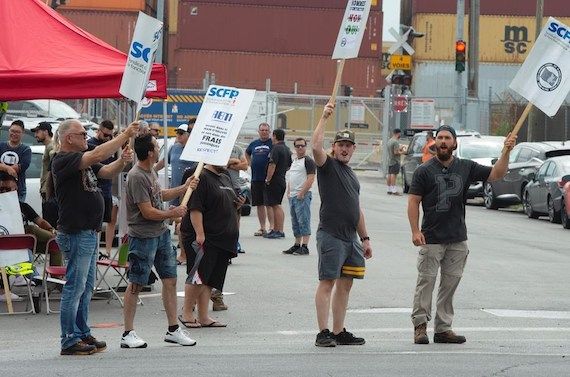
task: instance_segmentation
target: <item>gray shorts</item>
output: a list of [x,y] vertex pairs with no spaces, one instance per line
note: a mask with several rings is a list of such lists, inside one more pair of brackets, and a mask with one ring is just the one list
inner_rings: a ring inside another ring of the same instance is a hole
[[319,280],[333,280],[341,277],[363,279],[365,272],[365,260],[363,250],[361,245],[355,237],[353,241],[345,241],[337,238],[328,233],[323,230],[319,229],[316,234],[317,249],[319,256],[318,266]]

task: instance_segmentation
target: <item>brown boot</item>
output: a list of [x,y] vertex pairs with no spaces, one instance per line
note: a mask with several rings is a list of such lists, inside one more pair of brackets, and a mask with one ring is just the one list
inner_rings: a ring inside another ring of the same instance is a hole
[[466,342],[466,338],[464,336],[455,334],[452,330],[450,330],[443,332],[434,334],[434,343],[448,343],[461,344]]
[[211,295],[211,301],[213,302],[213,306],[212,310],[215,311],[221,311],[226,310],[229,308],[225,304],[223,300],[223,293],[216,289],[213,289]]
[[427,335],[427,323],[423,323],[415,327],[414,343],[417,344],[429,344],[429,339]]

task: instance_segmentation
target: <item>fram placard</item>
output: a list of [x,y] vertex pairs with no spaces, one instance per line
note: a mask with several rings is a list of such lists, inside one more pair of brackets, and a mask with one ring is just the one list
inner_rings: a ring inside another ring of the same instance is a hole
[[[139,11],[139,13],[131,45],[128,54],[125,70],[122,79],[119,91],[121,95],[140,104],[147,89],[148,85],[152,91],[153,85],[156,89],[156,83],[154,82],[149,85],[149,80],[156,51],[161,37],[163,24],[162,22]],[[140,110],[140,106],[137,110]]]
[[211,85],[208,89],[188,142],[187,142],[180,158],[184,160],[195,161],[201,161],[209,165],[226,166],[236,140],[255,95],[255,90]]
[[357,58],[360,48],[367,22],[372,0],[348,0],[347,5],[336,42],[332,57],[332,59],[342,59]]
[[570,90],[570,27],[554,18],[550,17],[535,43],[530,53],[512,81],[510,87],[549,116],[555,116]]

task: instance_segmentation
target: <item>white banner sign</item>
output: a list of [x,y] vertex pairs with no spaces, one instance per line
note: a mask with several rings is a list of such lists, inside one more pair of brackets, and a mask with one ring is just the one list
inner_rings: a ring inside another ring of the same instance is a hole
[[255,95],[255,90],[243,89],[211,85],[208,89],[194,126],[192,130],[192,135],[185,146],[180,158],[184,160],[195,161],[201,161],[209,165],[226,166],[236,140]]
[[435,120],[435,100],[428,98],[415,98],[411,100],[411,113],[410,128],[415,129],[430,129],[434,128]]
[[[139,104],[143,98],[147,89],[156,51],[161,37],[163,24],[162,22],[139,11],[139,13],[135,29],[119,91],[123,96]],[[153,87],[151,83],[150,87],[151,91]],[[153,83],[155,88],[157,83]]]
[[367,22],[372,0],[348,0],[347,6],[344,15],[343,21],[340,28],[333,53],[332,59],[346,59],[358,57],[358,54],[361,44]]
[[[17,193],[15,190],[10,192],[2,193],[0,195],[0,235],[19,234],[24,234],[24,228]],[[29,261],[28,250],[25,249],[21,250],[12,250],[0,252],[0,267],[8,266],[23,262]]]
[[540,34],[528,56],[511,83],[510,87],[549,116],[554,116],[570,91],[570,27],[560,22],[551,16]]

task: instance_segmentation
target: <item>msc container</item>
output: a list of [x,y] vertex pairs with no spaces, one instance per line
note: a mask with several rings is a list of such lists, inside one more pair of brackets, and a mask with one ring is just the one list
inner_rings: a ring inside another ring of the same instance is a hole
[[[215,82],[219,84],[261,90],[266,90],[266,79],[271,79],[270,90],[285,93],[293,93],[297,82],[297,93],[331,95],[336,73],[336,62],[329,57],[318,56],[269,54],[219,51],[187,50],[178,50],[174,59],[173,68],[169,73],[169,86],[182,88],[195,87],[201,87],[202,79],[206,71],[215,74]],[[378,59],[372,58],[359,58],[346,60],[342,78],[342,84],[352,86],[354,96],[374,96],[377,90],[382,86]]]
[[[520,64],[526,59],[534,43],[535,37],[535,17],[505,16],[487,16],[480,16],[479,57],[480,62],[488,62]],[[416,14],[413,19],[414,30],[425,33],[424,38],[415,38],[414,43],[415,53],[413,58],[418,61],[450,61],[455,60],[455,43],[456,37],[455,24],[455,16],[447,14]],[[464,40],[468,41],[468,18],[465,18],[464,26],[465,34]],[[560,18],[560,21],[569,24],[570,18]],[[469,41],[466,47],[469,51]],[[547,22],[546,16],[543,21]]]
[[[485,15],[533,16],[536,14],[536,1],[525,0],[500,0],[496,1],[484,0],[480,2],[480,14]],[[457,0],[433,0],[429,1],[423,0],[402,0],[403,1],[412,1],[412,11],[414,14],[425,13],[436,13],[455,14],[457,10]],[[548,0],[544,2],[544,16],[565,17],[570,17],[570,8],[568,5],[568,0]],[[469,11],[469,0],[465,1],[467,14]]]
[[126,53],[130,45],[130,39],[133,34],[138,14],[133,12],[89,11],[82,10],[58,9],[58,12],[77,26],[101,39],[117,49]]
[[[294,8],[197,2],[187,2],[179,5],[178,43],[176,47],[185,49],[254,52],[288,54],[315,55],[331,56],[344,13],[344,9],[311,8]],[[380,57],[382,34],[382,11],[374,10],[370,14],[358,57],[366,58]]]
[[[320,8],[341,9],[345,9],[348,0],[215,0],[208,3],[230,4],[235,5],[245,5],[268,6],[292,7],[309,8]],[[381,10],[382,8],[380,0],[372,0],[371,9],[376,10]],[[196,1],[188,0],[182,0],[182,3],[196,3]]]

